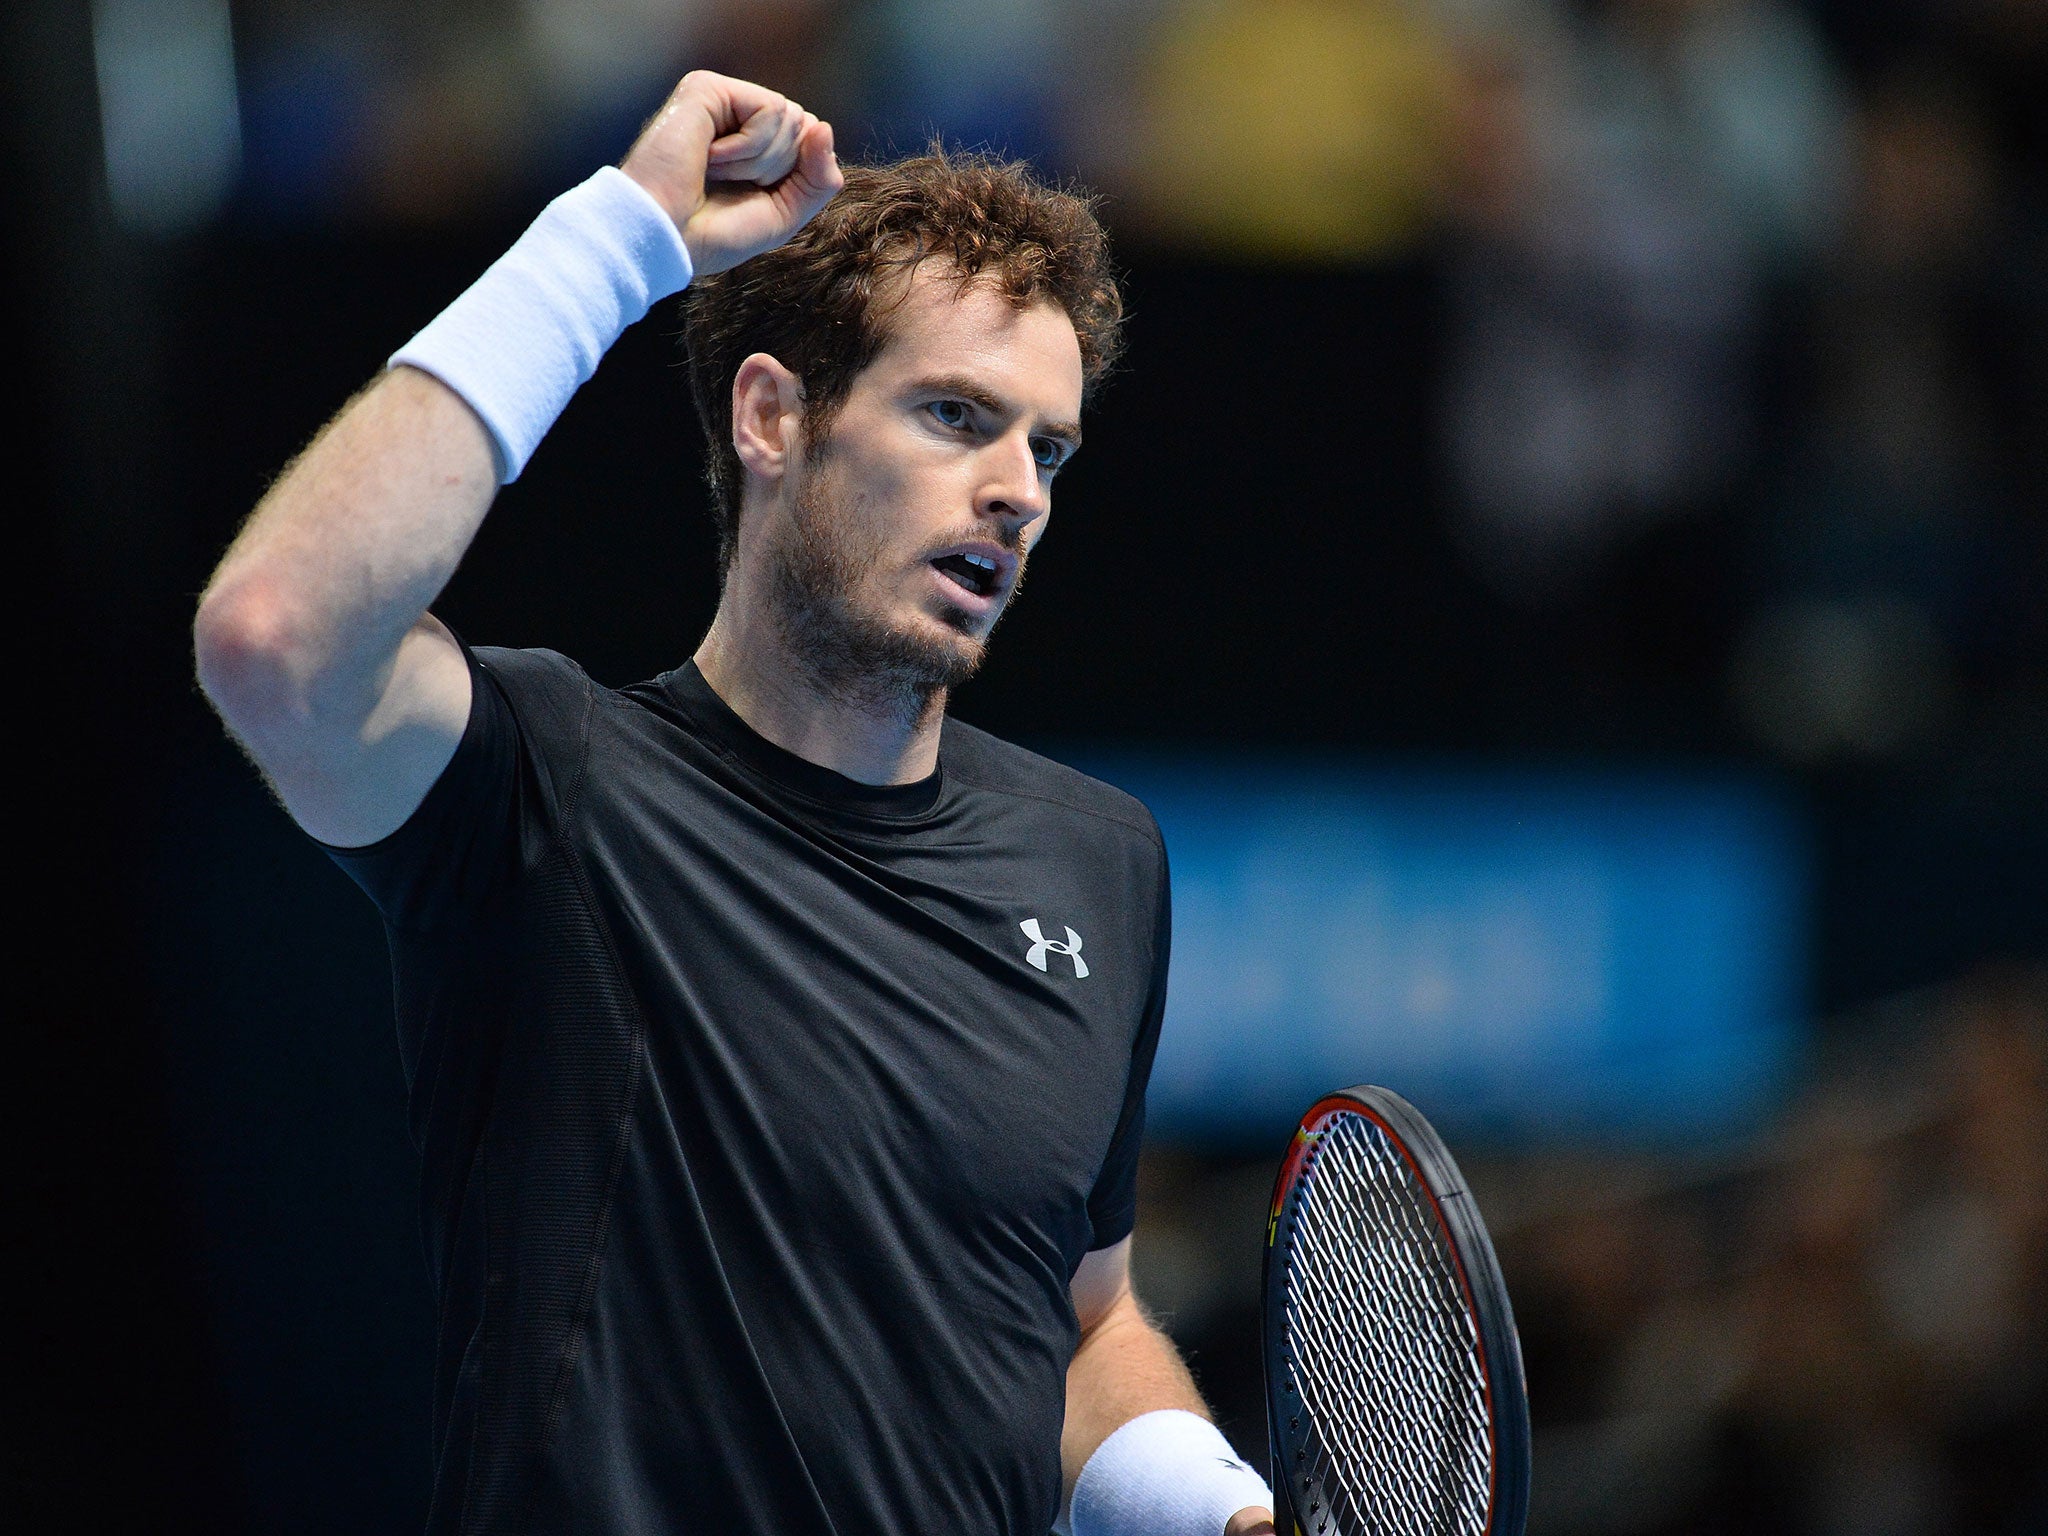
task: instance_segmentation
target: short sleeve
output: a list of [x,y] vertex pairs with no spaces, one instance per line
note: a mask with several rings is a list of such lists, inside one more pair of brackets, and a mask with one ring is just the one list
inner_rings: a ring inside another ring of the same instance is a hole
[[379,842],[353,849],[322,845],[327,854],[369,895],[393,930],[422,934],[458,923],[510,887],[549,841],[561,815],[565,787],[579,774],[591,686],[580,668],[553,653],[471,648],[462,644],[472,682],[470,714],[456,751],[425,798],[404,824]]
[[1091,1225],[1090,1251],[1109,1247],[1129,1236],[1135,1225],[1137,1175],[1145,1122],[1145,1100],[1163,1021],[1166,998],[1171,938],[1170,886],[1162,850],[1154,943],[1154,966],[1144,1014],[1133,1045],[1124,1103],[1104,1164],[1089,1197],[1087,1207]]

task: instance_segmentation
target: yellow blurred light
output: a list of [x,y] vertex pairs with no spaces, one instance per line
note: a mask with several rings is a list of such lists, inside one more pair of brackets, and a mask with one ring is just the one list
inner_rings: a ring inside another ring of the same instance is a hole
[[1388,255],[1413,242],[1429,222],[1443,163],[1451,76],[1449,59],[1428,24],[1396,0],[1229,0],[1181,18],[1162,40],[1146,83],[1148,147],[1135,197],[1158,233],[1231,253],[1319,261],[1348,261]]

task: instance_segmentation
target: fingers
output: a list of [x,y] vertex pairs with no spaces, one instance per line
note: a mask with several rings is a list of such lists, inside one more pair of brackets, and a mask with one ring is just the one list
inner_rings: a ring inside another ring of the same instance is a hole
[[806,113],[807,121],[798,142],[792,171],[775,190],[777,199],[793,230],[808,222],[844,186],[844,177],[836,160],[833,131],[830,125]]
[[714,141],[737,134],[765,110],[790,105],[781,93],[755,83],[703,70],[696,70],[683,77],[674,95],[679,99],[687,99],[708,115]]
[[684,78],[667,111],[648,126],[622,167],[662,200],[674,216],[699,275],[718,273],[785,242],[816,215],[844,185],[830,126],[777,92],[704,71]]
[[736,132],[722,137],[711,144],[707,164],[707,179],[724,182],[749,182],[765,186],[780,181],[796,163],[798,143],[817,119],[796,103],[780,98],[753,113]]

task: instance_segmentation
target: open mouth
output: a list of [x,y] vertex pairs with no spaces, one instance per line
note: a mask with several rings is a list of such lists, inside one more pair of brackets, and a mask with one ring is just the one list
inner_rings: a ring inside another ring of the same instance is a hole
[[945,576],[977,597],[989,597],[997,590],[998,574],[995,561],[988,557],[972,553],[949,554],[934,560],[930,563]]

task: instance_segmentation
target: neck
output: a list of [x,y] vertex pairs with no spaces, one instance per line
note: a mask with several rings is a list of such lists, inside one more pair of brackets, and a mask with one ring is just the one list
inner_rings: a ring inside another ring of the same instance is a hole
[[944,691],[923,697],[889,689],[851,690],[826,684],[803,657],[793,654],[763,604],[725,601],[693,659],[713,691],[758,735],[804,760],[868,785],[905,784],[926,778],[935,770],[946,697]]

